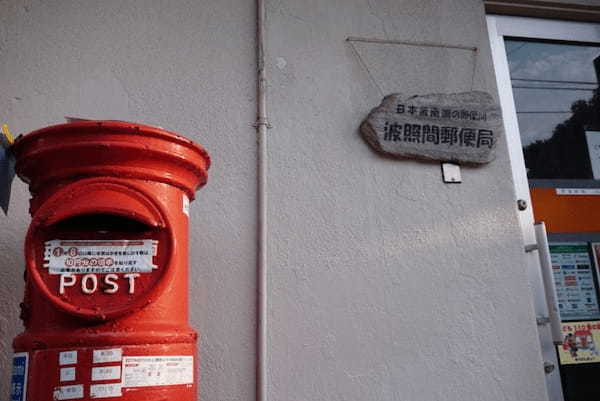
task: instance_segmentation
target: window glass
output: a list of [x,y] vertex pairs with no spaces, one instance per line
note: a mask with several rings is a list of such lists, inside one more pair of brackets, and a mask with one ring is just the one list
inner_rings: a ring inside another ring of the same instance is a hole
[[531,179],[600,179],[600,98],[598,94],[598,76],[600,72],[600,46],[595,46],[517,39],[507,39],[505,42],[512,86],[528,176]]

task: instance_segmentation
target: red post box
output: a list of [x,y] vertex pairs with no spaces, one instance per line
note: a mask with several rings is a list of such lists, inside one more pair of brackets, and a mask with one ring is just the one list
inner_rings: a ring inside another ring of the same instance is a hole
[[24,332],[14,339],[12,400],[33,401],[103,399],[124,401],[195,400],[197,388],[197,333],[188,325],[188,206],[197,188],[205,184],[210,160],[204,149],[183,137],[165,130],[133,123],[110,121],[88,121],[52,126],[31,133],[17,140],[14,146],[17,173],[29,186],[32,196],[30,207],[32,219],[25,242],[26,270],[26,286],[21,316],[25,326]]

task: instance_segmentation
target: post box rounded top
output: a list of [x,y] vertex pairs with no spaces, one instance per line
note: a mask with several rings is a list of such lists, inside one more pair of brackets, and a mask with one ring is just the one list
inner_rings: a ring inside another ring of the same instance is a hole
[[200,146],[180,135],[160,128],[130,122],[114,121],[79,121],[39,129],[17,139],[13,147],[17,162],[16,167],[17,175],[29,184],[31,192],[35,194],[45,186],[51,186],[83,178],[108,176],[124,178],[142,179],[167,183],[180,188],[192,199],[196,190],[206,183],[210,159],[208,153]]

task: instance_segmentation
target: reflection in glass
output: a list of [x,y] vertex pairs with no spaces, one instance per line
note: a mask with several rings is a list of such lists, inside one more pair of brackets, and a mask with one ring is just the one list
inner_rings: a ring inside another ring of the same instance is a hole
[[[512,85],[528,176],[531,179],[595,179],[591,166],[586,131],[600,131],[600,96],[598,92],[598,76],[600,72],[600,46],[581,45],[510,39],[505,41]],[[592,143],[595,137],[591,136]]]

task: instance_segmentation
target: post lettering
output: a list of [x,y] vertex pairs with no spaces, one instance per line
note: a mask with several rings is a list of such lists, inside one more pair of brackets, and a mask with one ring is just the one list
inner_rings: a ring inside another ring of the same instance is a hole
[[65,288],[66,287],[70,287],[75,285],[76,281],[77,280],[75,275],[69,274],[62,274],[60,275],[59,294],[64,294]]
[[104,289],[104,293],[111,294],[118,292],[119,286],[116,281],[119,277],[115,274],[107,274],[104,278],[104,283],[107,285],[111,286],[111,288],[106,288]]
[[[81,286],[83,293],[88,294],[93,294],[97,289],[98,283],[97,278],[95,274],[87,274],[82,277]],[[92,287],[90,288],[88,284],[89,281],[93,282],[92,283]]]
[[124,278],[127,278],[129,281],[129,294],[134,294],[135,290],[135,279],[141,275],[137,273],[130,273],[124,275]]

